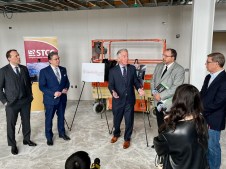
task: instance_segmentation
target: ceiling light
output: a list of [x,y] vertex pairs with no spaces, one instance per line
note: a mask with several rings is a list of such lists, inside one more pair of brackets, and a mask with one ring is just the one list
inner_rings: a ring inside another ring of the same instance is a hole
[[136,7],[140,6],[137,4],[137,0],[135,0],[134,5],[132,6]]

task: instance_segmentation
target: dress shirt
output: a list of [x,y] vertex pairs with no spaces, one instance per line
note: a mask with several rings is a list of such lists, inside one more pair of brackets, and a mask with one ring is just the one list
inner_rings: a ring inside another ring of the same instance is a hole
[[210,73],[211,78],[210,79],[208,84],[208,88],[210,85],[217,76],[223,71],[225,70],[223,69],[214,73]]

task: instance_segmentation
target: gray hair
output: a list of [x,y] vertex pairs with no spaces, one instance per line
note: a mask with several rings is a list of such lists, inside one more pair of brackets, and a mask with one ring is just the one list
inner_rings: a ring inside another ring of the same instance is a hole
[[218,52],[214,53],[212,53],[208,55],[207,56],[207,57],[211,57],[213,62],[218,62],[219,66],[222,68],[223,67],[225,63],[225,59],[224,55]]
[[122,52],[127,52],[128,54],[128,50],[126,49],[120,49],[117,53],[118,58]]

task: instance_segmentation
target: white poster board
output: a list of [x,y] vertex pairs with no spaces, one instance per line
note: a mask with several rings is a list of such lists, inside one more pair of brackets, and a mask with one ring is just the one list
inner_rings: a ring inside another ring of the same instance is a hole
[[82,81],[87,82],[104,82],[104,76],[105,68],[105,64],[103,63],[82,63]]

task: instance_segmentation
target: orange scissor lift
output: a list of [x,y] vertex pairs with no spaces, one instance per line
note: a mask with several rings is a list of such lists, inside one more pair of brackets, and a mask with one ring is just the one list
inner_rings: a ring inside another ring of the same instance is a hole
[[[92,58],[91,58],[93,63],[103,63],[103,60],[106,59],[110,60],[115,60],[112,56],[113,45],[121,44],[125,43],[127,44],[123,46],[129,46],[130,43],[133,43],[133,46],[137,44],[144,43],[145,45],[143,46],[150,48],[155,44],[154,46],[159,45],[160,45],[161,50],[160,57],[150,56],[149,57],[151,58],[145,58],[129,59],[129,64],[134,64],[135,60],[139,60],[139,64],[152,65],[162,62],[161,56],[163,51],[166,49],[166,40],[164,39],[95,39],[97,40],[92,40]],[[100,102],[98,101],[93,107],[94,112],[103,112],[105,108],[108,109],[106,110],[112,109],[112,97],[108,89],[108,82],[106,81],[102,83],[93,82],[92,85],[92,94],[94,99],[99,100],[104,100],[104,104],[106,107],[98,107],[98,106]],[[144,82],[143,87],[145,91],[145,96],[142,100],[136,91],[136,103],[133,109],[137,112],[150,112],[150,103],[151,105],[153,99],[151,95],[151,82],[152,76],[151,72],[146,72],[145,76],[144,77]],[[129,52],[131,56],[131,52],[129,51]]]

